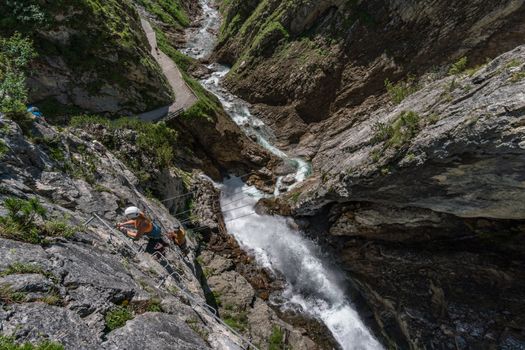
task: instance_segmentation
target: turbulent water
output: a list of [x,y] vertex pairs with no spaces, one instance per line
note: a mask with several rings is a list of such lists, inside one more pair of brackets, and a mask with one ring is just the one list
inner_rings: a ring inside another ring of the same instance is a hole
[[[257,202],[263,195],[256,188],[248,186],[238,178],[231,178],[222,184],[221,204],[228,231],[236,238],[244,249],[253,253],[260,264],[280,273],[286,278],[287,284],[281,304],[283,308],[299,309],[323,321],[343,349],[381,349],[380,345],[368,330],[346,296],[343,279],[339,277],[336,267],[330,266],[317,245],[303,236],[301,232],[289,226],[285,218],[277,216],[264,216],[256,214],[254,209]],[[277,156],[296,165],[295,177],[298,183],[305,179],[311,170],[309,164],[302,159],[290,157],[272,144],[272,132],[262,121],[251,114],[248,103],[231,94],[220,85],[222,78],[228,73],[229,67],[213,64],[209,66],[213,73],[201,82],[205,87],[217,96],[230,116],[249,136],[255,137],[261,145]],[[220,23],[219,15],[216,9],[210,5],[210,0],[199,0],[205,13],[201,27],[188,33],[188,47],[183,51],[196,58],[206,57],[213,48]]]

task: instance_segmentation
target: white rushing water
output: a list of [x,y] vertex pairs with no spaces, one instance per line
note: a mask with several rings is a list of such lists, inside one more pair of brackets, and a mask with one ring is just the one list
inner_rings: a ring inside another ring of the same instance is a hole
[[[260,264],[274,271],[278,271],[285,277],[287,284],[280,303],[281,307],[301,311],[319,319],[324,323],[344,350],[369,350],[382,348],[378,341],[373,337],[356,312],[347,297],[344,279],[335,266],[330,265],[318,246],[299,231],[289,225],[284,217],[259,215],[255,213],[255,206],[258,200],[264,196],[260,191],[243,183],[239,178],[231,178],[222,184],[221,204],[228,231],[235,237],[244,249],[252,253]],[[213,73],[201,82],[207,89],[218,97],[227,113],[247,134],[255,137],[258,143],[280,158],[295,165],[297,184],[302,181],[311,173],[310,164],[299,158],[290,157],[272,144],[273,135],[270,129],[259,119],[251,114],[248,103],[231,94],[221,85],[221,81],[228,72],[230,68],[213,63],[209,67]],[[183,51],[193,57],[202,58],[210,54],[213,48],[220,20],[217,10],[209,4],[211,0],[199,0],[205,12],[201,28],[190,31],[188,48]]]

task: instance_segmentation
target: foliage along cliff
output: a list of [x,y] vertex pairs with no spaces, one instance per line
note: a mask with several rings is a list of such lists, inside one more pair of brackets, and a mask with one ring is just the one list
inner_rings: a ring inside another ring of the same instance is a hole
[[31,38],[39,57],[33,62],[28,80],[30,100],[39,104],[47,114],[83,112],[107,113],[112,115],[137,113],[153,109],[170,103],[174,96],[159,67],[151,56],[147,41],[141,27],[138,13],[130,1],[70,1],[65,0],[51,2],[37,1],[30,5],[20,1],[9,1],[0,3],[0,11],[3,15],[0,24],[0,31],[5,38],[17,31]]
[[[318,146],[312,138],[321,139],[330,137],[322,126],[329,126],[331,130],[350,126],[362,115],[385,102],[380,98],[385,92],[384,79],[396,82],[410,74],[416,77],[454,62],[466,55],[470,66],[478,65],[520,44],[524,27],[525,7],[522,2],[503,0],[489,3],[485,1],[463,2],[435,1],[430,4],[422,1],[356,1],[330,0],[318,1],[233,0],[220,2],[224,20],[215,57],[234,66],[227,80],[233,91],[253,103],[260,104],[266,122],[273,126],[279,140],[284,145],[301,143],[305,155],[312,158],[318,151]],[[333,122],[319,123],[329,119]]]

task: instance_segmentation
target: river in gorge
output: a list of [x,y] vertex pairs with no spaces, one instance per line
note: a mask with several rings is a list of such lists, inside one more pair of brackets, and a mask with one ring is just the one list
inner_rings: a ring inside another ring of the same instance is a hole
[[[365,349],[382,349],[381,345],[373,336],[362,321],[349,300],[342,275],[323,253],[316,243],[308,239],[299,231],[288,225],[286,217],[261,215],[254,212],[257,201],[266,195],[254,188],[247,185],[240,179],[233,177],[219,185],[222,191],[221,204],[229,233],[233,235],[244,249],[254,255],[259,264],[272,270],[280,272],[286,280],[286,288],[276,303],[282,308],[303,312],[322,321],[332,333],[335,339],[344,350]],[[249,104],[228,92],[220,83],[230,68],[214,63],[208,66],[212,73],[201,82],[207,89],[218,97],[226,111],[239,126],[272,153],[295,166],[296,170],[295,176],[296,184],[304,180],[311,172],[310,165],[302,159],[288,156],[272,144],[272,132],[262,121],[251,114]],[[212,0],[199,0],[204,13],[199,26],[188,30],[186,47],[182,51],[188,55],[198,59],[208,56],[214,47],[220,24],[220,16],[217,9],[212,5]],[[279,178],[275,194],[279,194]]]

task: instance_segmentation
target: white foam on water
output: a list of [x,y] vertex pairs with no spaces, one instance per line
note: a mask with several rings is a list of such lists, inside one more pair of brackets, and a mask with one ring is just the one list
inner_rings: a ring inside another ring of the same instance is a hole
[[233,178],[224,182],[222,190],[221,200],[228,232],[234,236],[244,249],[252,253],[261,265],[281,273],[286,278],[287,288],[282,294],[286,301],[284,307],[299,305],[302,311],[322,320],[344,350],[361,350],[382,349],[381,345],[370,333],[346,297],[343,278],[326,262],[319,247],[312,241],[304,237],[302,233],[288,225],[285,218],[278,216],[264,216],[255,213],[255,205],[263,195],[257,189],[247,186],[239,178]]
[[[330,265],[323,256],[319,247],[300,232],[289,225],[284,217],[259,215],[255,213],[255,206],[258,200],[265,195],[253,187],[248,186],[236,177],[222,183],[221,204],[228,231],[234,236],[244,249],[252,254],[260,265],[279,272],[285,277],[287,284],[282,296],[284,299],[283,308],[299,309],[322,321],[331,332],[343,350],[369,350],[382,349],[381,345],[370,333],[349,301],[344,286],[344,280],[338,272],[337,267]],[[221,84],[221,80],[228,74],[229,67],[213,64],[208,67],[213,73],[201,82],[204,87],[217,96],[225,110],[247,135],[255,137],[258,143],[275,155],[294,165],[296,182],[291,188],[301,183],[311,172],[311,165],[302,159],[290,157],[272,144],[273,134],[262,120],[251,114],[249,104],[228,92]],[[208,56],[213,49],[220,22],[218,11],[210,4],[212,0],[200,0],[205,15],[202,27],[195,31],[191,31],[187,49],[183,51],[193,57],[200,58]],[[283,177],[278,177],[277,184],[281,183]],[[277,185],[275,194],[279,193]]]

